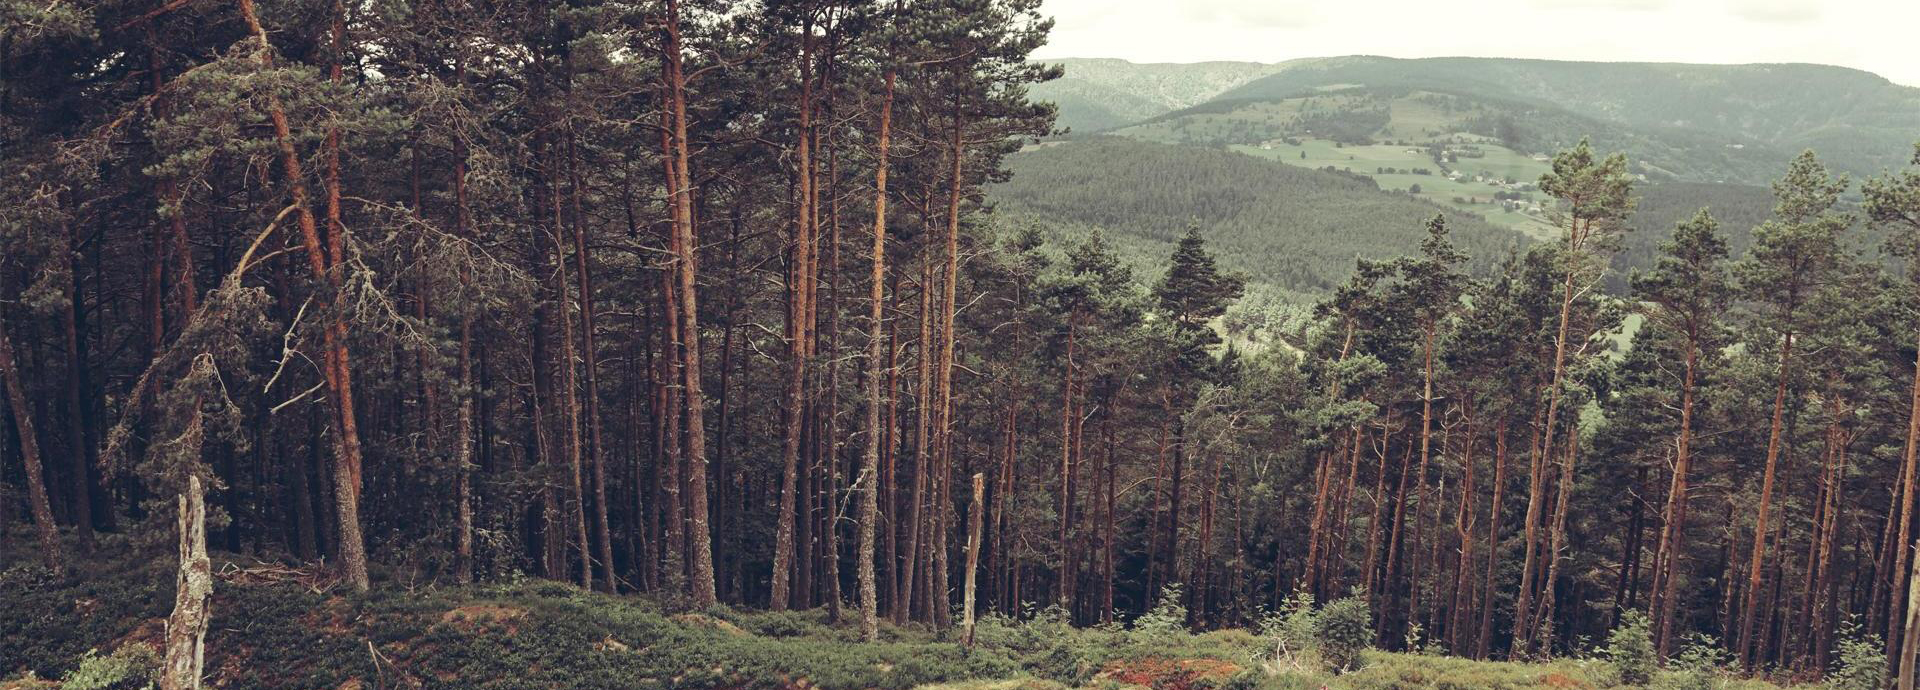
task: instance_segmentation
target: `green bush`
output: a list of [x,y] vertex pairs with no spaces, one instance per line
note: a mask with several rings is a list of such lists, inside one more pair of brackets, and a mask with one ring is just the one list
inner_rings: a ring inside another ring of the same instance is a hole
[[142,644],[128,644],[105,656],[98,656],[92,649],[86,652],[73,672],[67,675],[60,685],[61,690],[139,690],[153,687],[154,678],[161,661],[151,648]]
[[1704,635],[1695,634],[1690,636],[1680,653],[1671,660],[1666,671],[1656,674],[1649,687],[1659,690],[1713,690],[1716,679],[1725,663],[1724,655],[1717,641]]
[[1183,584],[1170,582],[1161,589],[1156,605],[1133,621],[1132,632],[1137,641],[1150,642],[1161,642],[1180,639],[1192,635],[1187,625],[1188,612],[1181,602],[1183,598]]
[[1070,624],[1065,610],[1055,605],[1031,612],[1024,621],[996,613],[983,617],[976,626],[976,648],[1003,650],[1022,668],[1035,677],[1079,687],[1089,682],[1106,655],[1100,643],[1113,637],[1112,631],[1074,629]]
[[1610,632],[1606,646],[1601,653],[1609,662],[1616,684],[1630,686],[1644,686],[1650,682],[1658,666],[1657,654],[1653,644],[1648,618],[1640,611],[1626,611],[1620,624]]
[[817,613],[804,611],[785,611],[777,612],[769,611],[740,616],[737,622],[742,628],[757,635],[778,638],[802,637],[817,632],[824,632],[826,628],[824,620]]
[[1344,673],[1359,666],[1363,652],[1370,647],[1373,636],[1369,609],[1362,599],[1350,596],[1332,602],[1314,617],[1314,632],[1315,648],[1329,672]]
[[0,616],[0,675],[30,672],[42,678],[64,678],[88,650],[103,647],[133,631],[143,620],[165,617],[173,604],[173,574],[159,563],[132,559],[122,562],[80,564],[59,575],[31,563],[38,559],[20,558],[12,553],[0,554],[0,562],[19,563],[0,570],[0,602],[9,614]]
[[1856,624],[1848,624],[1842,632],[1842,638],[1838,646],[1838,659],[1835,667],[1824,680],[1824,685],[1832,690],[1878,690],[1887,687],[1886,671],[1887,659],[1883,651],[1883,643],[1874,636],[1861,633]]
[[1284,610],[1268,614],[1261,622],[1259,630],[1262,636],[1274,640],[1276,657],[1282,660],[1288,660],[1297,655],[1312,648],[1315,636],[1317,611],[1311,592],[1298,592],[1288,599]]

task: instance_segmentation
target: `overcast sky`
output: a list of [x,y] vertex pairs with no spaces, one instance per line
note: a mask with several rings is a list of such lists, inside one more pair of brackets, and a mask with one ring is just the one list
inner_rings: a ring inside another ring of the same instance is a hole
[[1139,62],[1189,62],[1215,60],[1274,62],[1293,58],[1361,54],[1401,57],[1474,56],[1613,61],[1657,61],[1713,63],[1806,62],[1840,65],[1874,72],[1901,84],[1920,86],[1920,0],[1044,0],[1043,11],[1058,20],[1050,41],[1039,57],[1117,57]]

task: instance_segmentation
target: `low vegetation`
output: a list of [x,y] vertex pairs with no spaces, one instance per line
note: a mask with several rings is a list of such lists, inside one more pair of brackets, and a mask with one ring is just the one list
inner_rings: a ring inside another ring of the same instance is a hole
[[[1257,629],[1190,633],[1176,586],[1152,609],[1129,622],[1075,629],[1057,607],[983,616],[971,651],[959,643],[959,631],[883,624],[880,643],[859,645],[860,628],[851,615],[835,622],[824,609],[767,613],[720,606],[697,610],[647,597],[604,595],[552,581],[517,579],[470,587],[408,587],[397,572],[380,572],[370,593],[356,594],[325,573],[217,555],[214,617],[207,645],[208,688],[726,688],[730,690],[1037,690],[1150,688],[1154,690],[1430,689],[1590,690],[1623,687],[1765,690],[1774,686],[1720,675],[1719,662],[1704,646],[1643,677],[1621,672],[1627,661],[1619,635],[1591,657],[1533,663],[1494,662],[1372,649],[1367,605],[1352,596],[1319,606],[1299,595]],[[0,570],[0,607],[38,615],[0,618],[0,689],[129,690],[153,687],[171,583],[167,558],[136,558],[115,546],[117,555],[92,559],[95,570],[55,576],[32,564]],[[1848,652],[1828,688],[1854,690],[1878,687],[1880,667]],[[1621,628],[1644,637],[1644,623]]]

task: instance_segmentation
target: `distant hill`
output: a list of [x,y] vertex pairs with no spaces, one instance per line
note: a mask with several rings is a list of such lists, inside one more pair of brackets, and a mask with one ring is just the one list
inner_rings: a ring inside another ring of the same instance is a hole
[[[1223,262],[1288,296],[1320,294],[1348,277],[1356,257],[1392,258],[1413,252],[1424,233],[1423,221],[1446,209],[1402,193],[1382,191],[1365,178],[1296,167],[1218,149],[1157,144],[1112,137],[1097,137],[1042,146],[1008,157],[1012,180],[992,187],[990,194],[1003,212],[1073,234],[1101,228],[1124,250],[1152,267],[1164,259],[1171,244],[1190,222],[1197,222]],[[1528,242],[1523,234],[1490,224],[1476,217],[1448,211],[1456,243],[1474,257],[1476,265],[1489,266],[1508,250]]]
[[1129,124],[1210,100],[1222,93],[1282,69],[1286,63],[1270,64],[1247,62],[1139,63],[1107,58],[1072,58],[1046,61],[1064,67],[1064,77],[1035,86],[1031,92],[1036,100],[1051,101],[1059,106],[1058,125],[1079,134],[1089,134]]
[[[1751,230],[1771,212],[1770,184],[1799,150],[1813,147],[1827,164],[1858,178],[1904,164],[1920,134],[1920,91],[1858,70],[1803,64],[1755,65],[1592,63],[1477,58],[1398,59],[1364,56],[1304,59],[1269,65],[1249,63],[1139,64],[1118,60],[1062,60],[1068,77],[1035,90],[1036,97],[1060,102],[1063,122],[1080,136],[1011,156],[1012,180],[995,187],[991,196],[1011,215],[1044,224],[1059,238],[1103,228],[1135,265],[1157,271],[1169,243],[1191,218],[1199,222],[1230,265],[1247,272],[1282,301],[1299,304],[1346,278],[1355,256],[1391,257],[1414,251],[1422,219],[1443,210],[1454,220],[1457,241],[1478,261],[1492,261],[1512,246],[1557,235],[1543,210],[1552,204],[1534,186],[1550,154],[1588,136],[1599,150],[1629,155],[1640,201],[1630,233],[1607,281],[1610,291],[1624,292],[1629,271],[1648,265],[1674,225],[1705,205],[1719,218],[1737,258],[1751,242]],[[1878,245],[1877,234],[1858,232],[1860,247]]]
[[[1418,93],[1444,95],[1483,112],[1470,131],[1497,137],[1514,150],[1529,153],[1559,148],[1587,135],[1604,149],[1628,152],[1653,179],[1764,185],[1801,149],[1814,148],[1835,167],[1859,175],[1903,165],[1914,141],[1920,139],[1920,88],[1902,86],[1861,70],[1810,64],[1715,65],[1671,63],[1613,63],[1465,57],[1412,59],[1351,56],[1301,59],[1271,64],[1232,62],[1143,64],[1111,59],[1058,59],[1067,76],[1034,89],[1035,98],[1060,104],[1060,123],[1083,135],[1149,122],[1267,108],[1306,96],[1343,92],[1390,100]],[[1337,132],[1366,127],[1370,120],[1356,122],[1320,121]],[[1242,132],[1243,137],[1279,137],[1279,132]]]
[[1115,134],[1178,143],[1254,145],[1279,139],[1314,139],[1349,145],[1380,143],[1445,143],[1496,144],[1521,155],[1544,156],[1589,137],[1601,151],[1627,153],[1637,171],[1652,179],[1715,182],[1760,182],[1777,174],[1791,156],[1789,150],[1759,141],[1742,140],[1729,143],[1726,135],[1685,129],[1636,127],[1585,115],[1551,105],[1462,92],[1399,86],[1371,86],[1344,84],[1273,98],[1223,98],[1151,118],[1138,124],[1114,130]]
[[1920,88],[1901,86],[1868,72],[1839,67],[1804,64],[1711,65],[1666,63],[1608,63],[1488,58],[1402,59],[1356,56],[1290,61],[1274,72],[1221,93],[1215,101],[1238,101],[1282,98],[1331,87],[1391,87],[1424,89],[1544,107],[1637,130],[1651,136],[1717,139],[1722,146],[1760,146],[1790,152],[1812,147],[1838,167],[1863,174],[1902,164],[1920,135]]

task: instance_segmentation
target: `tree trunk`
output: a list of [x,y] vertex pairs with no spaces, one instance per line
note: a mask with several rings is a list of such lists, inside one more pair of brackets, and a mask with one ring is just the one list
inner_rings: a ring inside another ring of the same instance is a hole
[[83,545],[91,542],[93,526],[93,476],[97,458],[92,422],[91,405],[86,398],[90,385],[89,367],[85,336],[83,283],[73,261],[80,248],[71,224],[64,224],[67,248],[61,254],[70,278],[68,300],[61,314],[61,323],[67,360],[64,394],[68,418],[66,423],[72,512],[77,530]]
[[937,508],[933,515],[939,528],[932,534],[935,554],[934,587],[929,593],[935,603],[933,610],[936,625],[950,624],[947,555],[948,520],[953,510],[950,498],[951,461],[952,457],[953,375],[956,342],[955,319],[958,310],[957,291],[959,263],[960,209],[964,187],[963,166],[966,151],[963,136],[965,119],[957,104],[954,110],[949,150],[950,159],[945,265],[941,311],[941,346],[937,374],[936,432],[939,472],[935,475]]
[[1495,446],[1494,471],[1487,541],[1487,565],[1482,574],[1483,582],[1478,629],[1475,636],[1476,640],[1474,656],[1479,659],[1488,658],[1491,646],[1494,591],[1499,563],[1499,538],[1505,486],[1508,482],[1506,475],[1508,450],[1507,445],[1508,419],[1503,409],[1495,430]]
[[[179,562],[175,605],[166,625],[166,649],[160,681],[162,690],[190,690],[199,688],[204,662],[204,642],[210,617],[209,600],[212,588],[212,575],[206,545],[204,492],[198,475],[189,474],[185,494],[178,496]],[[196,414],[193,424],[198,427],[201,421]]]
[[[1551,454],[1562,400],[1576,279],[1585,232],[1578,217],[1569,220],[1566,252],[1567,270],[1564,279],[1555,344],[1554,364],[1547,393],[1549,400],[1540,431],[1541,440],[1534,452],[1534,468],[1541,469]],[[1534,480],[1530,484],[1526,530],[1528,537],[1522,580],[1515,613],[1515,632],[1516,648],[1530,654],[1533,631],[1528,627],[1529,606],[1534,586],[1533,577],[1537,555],[1536,536],[1540,509],[1540,493],[1544,488],[1542,471],[1536,471]],[[1524,645],[1519,644],[1521,640],[1529,641]]]
[[873,231],[871,253],[869,324],[866,370],[866,436],[860,475],[856,482],[860,489],[860,526],[858,550],[858,575],[863,637],[870,643],[878,640],[878,599],[875,567],[876,527],[880,517],[878,507],[880,452],[883,430],[881,426],[882,382],[885,375],[882,349],[886,343],[884,303],[885,296],[887,219],[886,215],[891,116],[896,73],[890,69],[886,75],[877,136]]
[[1913,538],[1911,532],[1917,494],[1920,490],[1915,484],[1920,481],[1920,426],[1920,349],[1917,348],[1914,375],[1910,397],[1910,412],[1901,468],[1896,484],[1900,501],[1893,539],[1888,545],[1894,556],[1892,566],[1880,580],[1886,583],[1888,602],[1888,616],[1886,632],[1889,653],[1907,648],[1901,642],[1905,605],[1912,602],[1913,598],[1903,596],[1898,578],[1909,572],[1914,549],[1909,546]]
[[655,487],[657,512],[661,525],[656,549],[661,573],[657,583],[662,590],[680,592],[685,587],[687,570],[684,545],[686,541],[682,471],[684,466],[683,419],[684,406],[679,401],[686,392],[679,383],[684,380],[679,371],[683,364],[680,310],[677,269],[670,265],[662,273],[662,355],[658,361],[659,372],[656,376],[658,416],[662,424],[662,456],[656,466]]
[[[459,394],[460,398],[456,434],[456,497],[455,580],[466,584],[473,580],[473,558],[474,518],[472,488],[475,391],[471,358],[473,347],[473,321],[470,309],[462,309],[460,320],[460,337],[458,358]],[[454,185],[456,208],[456,234],[467,240],[471,224],[471,213],[467,191],[467,171],[466,152],[463,148],[454,168]],[[464,264],[459,272],[463,290],[471,289],[471,271]]]
[[[337,539],[342,571],[355,591],[366,591],[368,584],[365,549],[359,521],[361,450],[353,401],[351,362],[346,346],[345,325],[336,317],[323,330],[323,368],[333,420],[335,506],[339,525]],[[269,95],[269,110],[284,174],[288,184],[310,270],[316,280],[326,281],[337,293],[344,281],[344,227],[339,224],[338,131],[330,131],[327,184],[329,233],[327,248],[322,246],[317,220],[311,208],[303,171],[285,111],[277,95]],[[272,69],[272,51],[265,31],[257,18],[252,0],[239,0],[240,12],[259,44],[259,61],[263,69]],[[334,34],[336,49],[343,39],[344,20],[336,4]],[[340,78],[338,61],[330,68],[335,82]]]
[[47,490],[37,434],[11,341],[7,335],[4,317],[0,319],[0,378],[6,389],[7,398],[22,452],[30,508],[39,535],[42,561],[49,569],[57,572],[62,570],[62,555]]
[[1671,650],[1672,630],[1676,607],[1677,585],[1674,577],[1678,571],[1677,563],[1683,552],[1691,457],[1692,419],[1699,354],[1696,339],[1689,338],[1685,360],[1682,387],[1681,424],[1676,445],[1674,472],[1664,517],[1659,555],[1656,561],[1654,604],[1656,649],[1658,657],[1665,658]]
[[1469,565],[1472,560],[1474,523],[1474,449],[1478,442],[1474,430],[1472,399],[1470,392],[1461,399],[1466,438],[1462,455],[1462,480],[1459,488],[1460,496],[1456,522],[1456,536],[1459,544],[1446,629],[1446,641],[1449,650],[1465,650],[1470,639],[1467,635],[1468,612],[1472,598],[1469,580]]
[[[1896,683],[1899,690],[1915,690],[1916,666],[1916,658],[1920,656],[1920,606],[1908,608],[1904,625],[1903,643],[1898,657]],[[1909,601],[1920,600],[1920,560],[1913,563],[1913,570],[1908,574],[1907,597]],[[1912,548],[1920,549],[1920,543],[1916,543]]]
[[1115,455],[1114,431],[1111,417],[1102,425],[1105,437],[1105,496],[1103,509],[1102,560],[1102,574],[1103,580],[1101,625],[1111,625],[1114,620],[1114,592],[1115,578],[1114,565],[1116,526],[1115,521],[1117,465]]
[[[564,437],[570,496],[568,513],[573,545],[580,564],[578,583],[582,588],[591,588],[593,584],[593,563],[586,511],[587,496],[583,474],[583,462],[579,381],[577,371],[571,291],[567,279],[566,244],[562,236],[564,224],[561,211],[560,191],[557,183],[551,183],[548,188],[551,216],[550,238],[553,244],[553,289],[561,325],[561,343],[562,413],[566,426]],[[550,180],[559,178],[559,166],[555,165],[548,172]]]
[[964,646],[970,650],[974,641],[975,617],[975,602],[979,556],[982,542],[985,474],[976,472],[972,477],[972,497],[969,510],[968,546],[964,578],[963,611]]
[[901,516],[902,510],[899,485],[899,457],[901,449],[899,417],[899,406],[901,397],[899,325],[901,310],[900,272],[896,270],[889,275],[889,301],[894,317],[886,320],[885,410],[883,456],[883,478],[882,483],[885,529],[885,551],[887,596],[891,608],[900,599],[904,569],[900,562]]
[[1212,623],[1213,575],[1213,540],[1215,525],[1215,506],[1221,469],[1218,453],[1209,453],[1203,481],[1198,547],[1191,593],[1195,602],[1191,608],[1193,621],[1202,629],[1208,629]]
[[1339,576],[1343,575],[1349,553],[1348,535],[1351,505],[1359,480],[1360,460],[1365,431],[1361,424],[1350,426],[1347,444],[1347,475],[1333,497],[1333,516],[1326,553],[1323,557],[1325,570],[1332,573],[1336,581],[1322,585],[1330,591],[1337,589]]
[[[1437,324],[1430,320],[1423,325],[1423,342],[1422,353],[1423,365],[1422,414],[1419,461],[1414,490],[1420,500],[1415,510],[1423,510],[1427,505],[1427,472],[1431,454],[1435,343],[1437,332]],[[1424,532],[1420,526],[1422,521],[1420,513],[1416,512],[1415,519],[1413,561],[1409,570],[1407,621],[1415,620],[1419,604],[1420,578],[1424,570],[1419,559],[1418,541]]]
[[1767,534],[1771,497],[1776,471],[1783,448],[1784,413],[1787,399],[1789,368],[1792,352],[1794,334],[1790,330],[1782,337],[1776,380],[1776,396],[1772,412],[1767,455],[1760,496],[1755,518],[1756,524],[1747,577],[1747,587],[1740,617],[1737,657],[1742,666],[1751,669],[1754,665],[1754,624],[1757,617],[1764,562],[1767,548]]
[[808,284],[814,279],[810,269],[813,213],[812,136],[813,81],[810,54],[812,26],[808,23],[798,57],[801,79],[801,88],[797,111],[799,122],[795,145],[797,200],[789,245],[787,334],[789,359],[784,424],[783,467],[772,576],[772,608],[777,611],[786,609],[791,598],[790,572],[795,566],[797,547],[795,542],[796,512],[800,507],[798,478],[806,402],[807,344],[810,340],[811,310],[807,302]]
[[[1334,469],[1333,463],[1340,453],[1337,445],[1331,452],[1324,451],[1320,454],[1316,472],[1316,487],[1314,505],[1309,532],[1309,551],[1306,565],[1305,584],[1306,590],[1317,600],[1325,600],[1327,591],[1322,584],[1323,561],[1326,557],[1330,529],[1327,520],[1329,493],[1333,485]],[[1350,351],[1355,334],[1355,325],[1348,319],[1345,323],[1345,334],[1341,349],[1335,361],[1335,371],[1343,363]],[[1331,401],[1339,391],[1339,380],[1329,381],[1326,394]]]
[[896,602],[895,625],[904,625],[909,616],[914,601],[913,594],[925,569],[922,565],[922,542],[925,531],[924,516],[928,478],[931,472],[929,436],[931,415],[932,363],[930,353],[933,336],[933,301],[931,285],[934,272],[930,260],[923,255],[920,283],[917,364],[915,386],[916,423],[913,488],[910,496],[906,564],[901,573],[900,599]]
[[567,141],[570,212],[575,252],[575,273],[580,313],[582,370],[584,374],[584,388],[581,393],[585,400],[587,432],[587,457],[593,494],[592,522],[594,537],[594,558],[586,565],[597,565],[601,589],[616,593],[617,587],[613,571],[613,555],[607,503],[607,477],[597,370],[597,355],[595,337],[594,291],[586,237],[585,219],[581,206],[582,182],[578,169],[578,156],[573,132],[569,131]]
[[1362,577],[1369,606],[1374,604],[1380,588],[1379,574],[1381,541],[1386,514],[1387,471],[1391,438],[1391,414],[1381,422],[1380,438],[1375,444],[1378,466],[1372,500],[1373,505],[1370,519],[1366,556]]
[[1539,543],[1538,532],[1541,519],[1548,449],[1540,443],[1547,428],[1552,426],[1552,414],[1537,414],[1535,418],[1534,438],[1529,444],[1530,461],[1527,510],[1523,521],[1524,545],[1523,568],[1513,616],[1512,640],[1508,654],[1510,660],[1520,660],[1531,654],[1531,636],[1528,626],[1532,610],[1532,591],[1535,580],[1534,575]]
[[1550,653],[1554,632],[1552,618],[1557,595],[1555,584],[1558,580],[1562,562],[1567,559],[1563,554],[1566,548],[1566,522],[1575,486],[1575,467],[1579,445],[1579,421],[1572,422],[1566,441],[1567,448],[1558,482],[1555,511],[1549,533],[1549,550],[1547,554],[1546,577],[1541,583],[1542,593],[1538,612],[1530,629],[1540,641],[1542,652]]
[[1073,436],[1075,347],[1077,331],[1074,314],[1068,314],[1067,319],[1067,335],[1064,368],[1061,381],[1061,454],[1059,471],[1058,560],[1054,566],[1057,579],[1056,602],[1063,610],[1071,611],[1073,597],[1072,546],[1070,532],[1072,485]]
[[692,213],[692,178],[690,173],[686,81],[682,63],[678,0],[666,0],[669,21],[665,22],[667,65],[672,126],[671,154],[676,182],[673,207],[674,250],[679,286],[682,349],[683,404],[685,417],[686,471],[690,583],[689,591],[695,608],[705,608],[716,603],[708,498],[704,414],[705,402],[701,376],[697,297],[697,241]]

